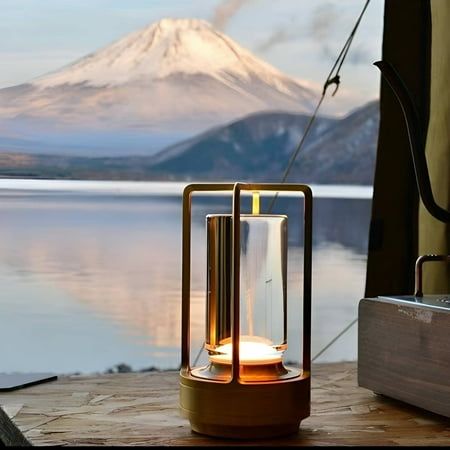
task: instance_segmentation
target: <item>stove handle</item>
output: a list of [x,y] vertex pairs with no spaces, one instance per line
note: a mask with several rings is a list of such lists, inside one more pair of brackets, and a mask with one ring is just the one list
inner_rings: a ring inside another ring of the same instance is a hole
[[418,257],[416,261],[415,268],[415,282],[416,286],[415,291],[415,297],[423,297],[423,287],[422,276],[423,272],[422,267],[425,262],[430,261],[445,261],[450,264],[450,255],[435,255],[423,255]]

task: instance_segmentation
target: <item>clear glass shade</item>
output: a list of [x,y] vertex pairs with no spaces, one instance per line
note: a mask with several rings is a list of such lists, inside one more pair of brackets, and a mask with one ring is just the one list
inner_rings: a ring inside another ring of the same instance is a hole
[[[287,242],[287,217],[282,215],[250,215],[242,214],[240,232],[240,364],[250,366],[281,364],[283,352],[287,348],[286,331],[286,312]],[[206,335],[205,346],[208,351],[210,363],[230,365],[232,352],[231,335],[232,249],[232,215],[207,215],[207,300]]]

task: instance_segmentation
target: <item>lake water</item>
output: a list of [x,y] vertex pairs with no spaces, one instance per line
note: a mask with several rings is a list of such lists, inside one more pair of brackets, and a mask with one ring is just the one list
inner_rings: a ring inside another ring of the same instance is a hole
[[[0,305],[0,372],[27,371],[51,371],[59,373],[99,372],[123,362],[138,370],[154,366],[161,369],[178,367],[180,358],[181,222],[181,183],[111,182],[0,180],[0,279],[2,290]],[[364,293],[366,261],[372,190],[368,187],[312,186],[315,197],[314,212],[312,351],[313,356],[357,316],[357,306]],[[204,335],[205,260],[205,214],[229,211],[228,197],[196,197],[193,204],[192,345],[194,355],[201,346]],[[301,298],[296,295],[300,288],[298,274],[301,270],[302,248],[298,200],[294,198],[278,199],[273,212],[287,212],[289,217],[288,356],[294,358],[299,350],[299,325],[301,321]],[[357,326],[353,327],[316,361],[356,360],[357,351]],[[263,210],[269,200],[263,198]]]

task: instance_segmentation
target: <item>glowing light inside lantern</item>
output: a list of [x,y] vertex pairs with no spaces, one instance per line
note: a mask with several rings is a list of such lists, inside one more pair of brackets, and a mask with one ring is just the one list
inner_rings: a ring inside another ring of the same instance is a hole
[[[283,351],[278,350],[264,340],[258,341],[254,340],[250,341],[246,340],[241,340],[239,346],[240,363],[246,365],[252,365],[273,364],[280,363],[282,360]],[[223,364],[231,364],[232,358],[232,343],[227,343],[216,348],[214,353],[209,356],[211,362]]]

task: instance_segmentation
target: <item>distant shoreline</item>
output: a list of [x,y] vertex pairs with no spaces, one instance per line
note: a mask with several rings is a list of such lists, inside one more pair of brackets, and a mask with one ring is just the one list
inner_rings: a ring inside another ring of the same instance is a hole
[[[143,195],[166,196],[174,195],[181,196],[184,188],[188,184],[194,182],[202,183],[204,181],[186,181],[182,182],[166,181],[129,181],[95,180],[27,179],[15,179],[0,178],[0,196],[6,192],[17,191],[23,192],[27,191],[40,192],[61,192],[85,194],[108,195],[108,194],[121,195]],[[317,198],[348,198],[371,199],[373,194],[373,187],[368,185],[321,184],[313,184],[305,183],[310,186],[313,192],[313,196]],[[283,193],[283,195],[299,195],[296,193]],[[217,193],[209,195],[221,195]],[[222,195],[229,195],[226,193],[222,193]]]

